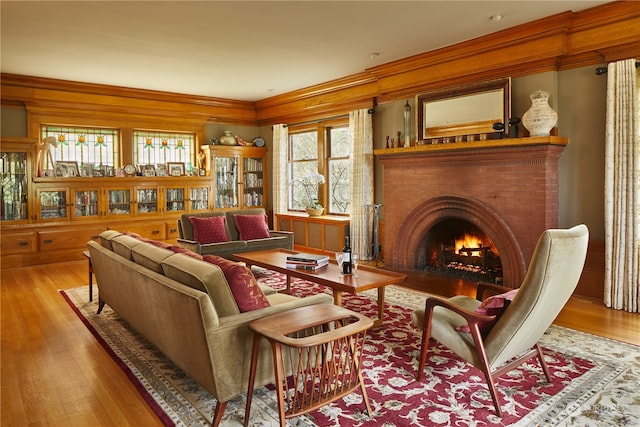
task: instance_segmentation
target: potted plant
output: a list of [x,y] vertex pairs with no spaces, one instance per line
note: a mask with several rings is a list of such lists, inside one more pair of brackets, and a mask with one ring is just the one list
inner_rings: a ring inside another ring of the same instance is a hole
[[317,194],[318,185],[325,183],[325,179],[323,175],[317,172],[301,178],[293,179],[298,181],[304,189],[304,193],[305,199],[303,203],[305,209],[309,216],[319,216],[323,214],[324,208],[318,199]]

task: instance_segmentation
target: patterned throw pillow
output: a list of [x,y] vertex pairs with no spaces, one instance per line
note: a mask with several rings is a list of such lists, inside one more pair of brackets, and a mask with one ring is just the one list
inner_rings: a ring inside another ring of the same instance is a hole
[[[481,305],[476,308],[475,312],[479,314],[490,316],[496,316],[494,320],[486,322],[479,323],[480,331],[484,337],[487,335],[493,326],[499,319],[514,298],[518,291],[518,289],[514,289],[499,295],[494,295],[484,300]],[[470,332],[470,329],[468,325],[461,325],[455,329],[461,332]]]
[[267,220],[267,214],[245,215],[236,214],[238,215],[233,215],[236,226],[239,232],[239,240],[250,240],[266,238],[270,237]]
[[257,282],[250,268],[243,265],[215,255],[205,255],[202,260],[217,265],[221,269],[226,278],[240,312],[245,312],[268,307],[270,306],[269,302]]
[[211,217],[207,217],[203,218],[199,217],[188,217],[194,229],[194,240],[202,244],[216,243],[223,242],[228,242],[229,240],[226,229],[226,218],[223,216],[215,216]]

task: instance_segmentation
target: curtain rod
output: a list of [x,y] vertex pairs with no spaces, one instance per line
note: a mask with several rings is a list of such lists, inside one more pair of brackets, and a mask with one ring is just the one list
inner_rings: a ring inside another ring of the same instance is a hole
[[[307,121],[308,122],[303,122],[288,124],[284,124],[285,127],[294,126],[304,125],[318,123],[322,123],[322,122],[331,120],[345,118],[350,116],[347,113],[346,115],[342,115],[324,118],[323,119]],[[375,112],[375,108],[371,108],[366,111],[370,114],[374,114]]]
[[[606,67],[599,67],[595,69],[595,74],[598,75],[602,75],[607,73],[608,72],[608,68]],[[637,69],[638,68],[640,67],[640,61],[636,61],[635,65]]]

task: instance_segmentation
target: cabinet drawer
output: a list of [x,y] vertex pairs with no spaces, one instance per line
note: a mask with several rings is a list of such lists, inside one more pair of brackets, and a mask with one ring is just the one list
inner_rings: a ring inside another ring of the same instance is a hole
[[35,253],[37,247],[36,232],[7,233],[5,230],[0,237],[0,252],[4,255],[30,253]]
[[53,251],[57,250],[79,248],[86,249],[86,245],[89,240],[96,240],[98,237],[106,228],[102,227],[86,228],[82,228],[78,227],[73,229],[45,231],[38,232],[38,240],[40,251]]
[[133,222],[126,227],[121,229],[113,228],[120,232],[127,231],[133,232],[139,234],[144,237],[151,239],[158,240],[166,240],[167,231],[166,222],[162,221],[153,222],[147,221],[141,222]]
[[175,239],[179,238],[179,235],[177,219],[166,223],[166,239]]

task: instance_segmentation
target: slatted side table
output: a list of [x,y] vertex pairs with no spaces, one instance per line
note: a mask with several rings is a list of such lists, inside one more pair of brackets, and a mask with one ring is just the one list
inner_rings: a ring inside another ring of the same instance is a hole
[[360,314],[333,304],[321,304],[297,308],[253,321],[248,325],[254,334],[244,426],[248,425],[253,390],[261,338],[267,339],[272,346],[276,387],[280,425],[285,427],[287,418],[298,416],[319,408],[348,394],[359,387],[362,393],[368,415],[372,414],[368,398],[360,369],[366,333],[373,324],[373,320]]

